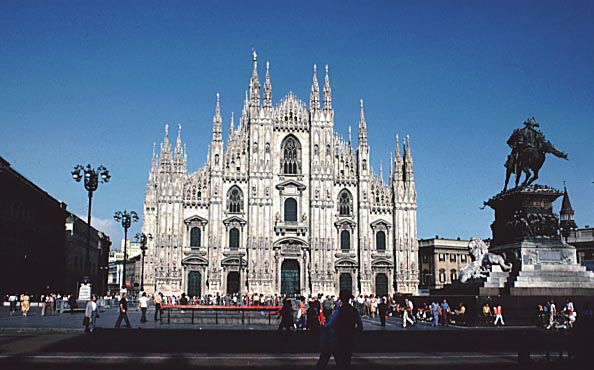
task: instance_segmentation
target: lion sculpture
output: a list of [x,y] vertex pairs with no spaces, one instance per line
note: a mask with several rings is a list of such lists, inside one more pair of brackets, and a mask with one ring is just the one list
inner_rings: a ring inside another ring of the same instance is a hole
[[459,281],[464,284],[470,280],[477,279],[487,278],[491,265],[499,265],[503,271],[510,271],[512,267],[511,263],[506,262],[503,256],[489,252],[486,244],[480,238],[471,238],[468,244],[468,248],[472,261],[460,270]]

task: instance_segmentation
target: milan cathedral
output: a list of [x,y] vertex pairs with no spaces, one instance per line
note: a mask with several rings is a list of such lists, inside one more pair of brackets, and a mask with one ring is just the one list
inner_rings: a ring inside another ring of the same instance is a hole
[[154,150],[145,200],[143,233],[152,235],[145,260],[145,290],[149,293],[160,291],[167,294],[185,293],[189,295],[248,293],[299,295],[323,293],[336,294],[340,289],[349,288],[356,294],[389,294],[393,289],[401,293],[417,294],[419,281],[416,212],[416,194],[409,138],[404,139],[402,154],[396,135],[395,156],[391,161],[389,183],[385,184],[381,169],[378,175],[371,168],[369,161],[370,150],[367,138],[367,125],[361,100],[357,147],[353,148],[350,135],[346,141],[335,133],[330,82],[326,65],[322,95],[317,80],[315,65],[308,107],[291,92],[274,105],[269,67],[267,62],[262,98],[256,56],[254,52],[252,73],[241,117],[236,129],[232,115],[228,142],[224,143],[218,93],[212,129],[212,138],[205,166],[193,173],[187,172],[187,155],[181,139],[180,125],[173,150],[167,126],[159,155]]

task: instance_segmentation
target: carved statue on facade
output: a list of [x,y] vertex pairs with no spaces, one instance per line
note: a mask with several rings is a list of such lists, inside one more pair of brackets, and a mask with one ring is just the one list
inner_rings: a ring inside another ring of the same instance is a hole
[[468,248],[472,261],[460,270],[459,279],[461,283],[466,283],[471,280],[476,279],[480,279],[488,277],[491,266],[496,265],[500,266],[505,271],[509,271],[512,267],[511,263],[507,263],[504,257],[500,255],[488,252],[488,247],[480,238],[471,238]]
[[546,140],[544,134],[539,130],[535,128],[539,126],[534,117],[532,117],[524,122],[525,127],[521,129],[515,129],[507,141],[507,143],[512,150],[505,163],[506,171],[506,177],[503,191],[507,190],[509,179],[513,173],[515,176],[515,187],[518,187],[522,173],[525,173],[525,179],[521,186],[523,187],[531,184],[538,179],[539,172],[545,160],[545,154],[549,153],[564,159],[568,159],[567,154],[557,149],[550,141]]

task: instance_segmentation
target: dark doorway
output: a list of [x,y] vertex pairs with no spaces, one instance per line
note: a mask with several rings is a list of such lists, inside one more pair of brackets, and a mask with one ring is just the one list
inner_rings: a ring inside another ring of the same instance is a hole
[[188,284],[187,293],[189,297],[195,297],[193,296],[200,297],[201,295],[201,276],[200,272],[194,271],[193,271],[188,274]]
[[239,291],[239,273],[237,272],[229,272],[227,276],[227,294],[231,294],[238,293]]
[[380,273],[376,275],[375,281],[376,291],[376,295],[379,297],[387,296],[388,294],[388,279],[386,275],[387,274]]
[[301,292],[300,287],[300,269],[299,264],[297,260],[289,259],[283,261],[281,268],[281,294],[285,294],[290,297],[294,297],[300,295]]
[[352,278],[351,274],[347,273],[343,273],[340,275],[339,282],[339,290],[341,291],[346,289],[352,292]]

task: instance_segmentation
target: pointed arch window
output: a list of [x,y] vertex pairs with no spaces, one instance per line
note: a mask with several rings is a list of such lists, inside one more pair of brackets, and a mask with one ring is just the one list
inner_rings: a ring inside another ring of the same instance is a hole
[[343,190],[339,195],[338,200],[338,206],[339,216],[347,217],[348,216],[352,216],[352,198],[351,194],[347,190]]
[[190,231],[190,247],[193,248],[199,248],[201,245],[201,231],[199,227],[193,227]]
[[283,156],[281,160],[281,165],[282,173],[288,175],[296,175],[301,173],[301,146],[298,140],[293,136],[289,136],[282,142],[282,150]]
[[340,234],[340,241],[341,251],[346,253],[350,252],[350,232],[347,230],[342,230]]
[[284,207],[284,218],[285,222],[297,222],[297,201],[293,198],[288,198],[285,200]]
[[378,231],[376,234],[376,250],[379,252],[385,252],[386,250],[386,235],[384,231]]
[[228,191],[227,198],[227,211],[230,213],[241,213],[243,208],[243,194],[240,188],[235,186]]

